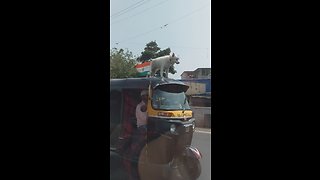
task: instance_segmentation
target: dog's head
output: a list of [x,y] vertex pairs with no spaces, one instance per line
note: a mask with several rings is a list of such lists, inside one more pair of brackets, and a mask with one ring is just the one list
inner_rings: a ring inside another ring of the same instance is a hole
[[178,64],[181,62],[177,61],[180,59],[174,55],[176,54],[173,53],[169,56],[171,56],[170,59],[171,64],[176,64],[174,63]]

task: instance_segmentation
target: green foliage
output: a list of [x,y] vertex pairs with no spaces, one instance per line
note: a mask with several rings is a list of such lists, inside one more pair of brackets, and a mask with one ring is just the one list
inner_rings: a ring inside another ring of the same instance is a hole
[[145,51],[140,54],[143,54],[139,57],[138,62],[139,60],[142,64],[143,63],[147,61],[150,61],[150,59],[154,58],[155,53],[151,51]]
[[162,50],[157,53],[156,56],[157,57],[166,56],[164,55],[169,55],[171,52],[170,48],[169,48]]
[[143,52],[141,52],[141,55],[138,60],[139,61],[142,63],[147,62],[145,61],[149,61],[153,58],[155,58],[160,49],[157,44],[156,41],[152,41],[148,43],[147,43],[145,48]]
[[114,79],[119,78],[126,78],[135,77],[137,76],[137,72],[135,68],[134,67],[136,64],[136,60],[134,60],[132,53],[127,50],[125,51],[122,49],[120,49],[114,48],[110,50],[110,78]]
[[143,49],[146,51],[158,52],[160,49],[157,44],[156,41],[152,41],[148,43],[147,43],[145,48]]

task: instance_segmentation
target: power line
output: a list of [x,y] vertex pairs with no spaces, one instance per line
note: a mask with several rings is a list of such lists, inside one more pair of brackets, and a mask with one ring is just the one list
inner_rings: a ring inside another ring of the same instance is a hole
[[161,27],[157,27],[153,29],[143,33],[135,36],[119,42],[117,42],[118,44],[124,42],[138,37],[152,32],[156,30],[157,30],[163,26],[159,26]]
[[124,11],[119,13],[118,11],[118,14],[111,15],[111,17],[114,16],[116,16],[112,18],[116,18],[134,9],[141,6],[142,5],[143,5],[148,2],[152,0],[148,0],[144,2],[143,3],[144,0],[140,1],[139,0],[140,4],[135,3],[137,4],[137,5],[128,9],[129,8],[127,8],[121,11]]
[[207,4],[208,4],[210,3],[206,3],[206,5],[200,7],[200,8],[197,9],[179,18],[168,23],[169,24],[173,23],[174,22],[180,21],[180,20],[189,16],[204,8],[208,7]]
[[112,18],[116,18],[134,9],[141,6],[142,5],[146,3],[141,3],[143,4],[140,4],[130,9],[114,16],[117,16]]
[[142,10],[144,11],[140,11],[140,12],[135,14],[131,16],[129,16],[125,18],[119,20],[113,23],[110,23],[113,25],[118,23],[124,20],[134,17],[143,13],[147,11],[160,5],[169,0],[164,0],[166,1],[163,1],[157,4],[156,5],[146,9]]
[[180,20],[189,16],[202,9],[209,6],[206,5],[209,3],[205,3],[207,4],[203,6],[183,16],[168,23],[162,26],[158,27],[155,28],[146,32],[139,34],[135,36],[122,41],[117,42],[118,44],[132,39],[136,38],[141,36],[152,32],[157,30],[162,29],[166,27],[167,27],[167,25],[172,23],[175,22],[180,21]]
[[115,13],[110,16],[111,17],[116,15],[134,6],[146,0],[142,0],[138,2],[134,4],[133,4],[130,6],[126,8]]

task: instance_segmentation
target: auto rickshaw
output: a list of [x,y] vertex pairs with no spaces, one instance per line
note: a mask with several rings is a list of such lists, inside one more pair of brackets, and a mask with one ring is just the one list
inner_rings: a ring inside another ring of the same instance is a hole
[[[110,79],[110,179],[114,180],[119,179],[127,180],[131,178],[130,174],[133,169],[132,166],[136,167],[135,171],[138,175],[138,179],[143,180],[196,180],[200,175],[201,171],[200,160],[202,156],[198,149],[191,146],[192,137],[195,130],[195,121],[185,93],[189,87],[181,81],[165,78],[148,77],[144,78]],[[136,128],[135,108],[140,101],[140,92],[146,89],[149,91],[148,96],[147,111],[148,117],[147,132],[145,138],[145,142],[139,151],[139,157],[130,157],[131,152],[130,145],[134,144],[134,132]]]

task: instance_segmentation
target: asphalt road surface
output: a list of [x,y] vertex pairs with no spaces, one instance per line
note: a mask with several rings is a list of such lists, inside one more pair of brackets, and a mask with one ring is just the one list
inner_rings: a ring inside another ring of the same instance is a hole
[[196,130],[194,133],[192,142],[192,146],[196,147],[201,153],[202,154],[202,158],[200,161],[201,166],[202,170],[199,178],[197,179],[200,180],[210,180],[211,178],[211,129],[208,129],[196,128]]

